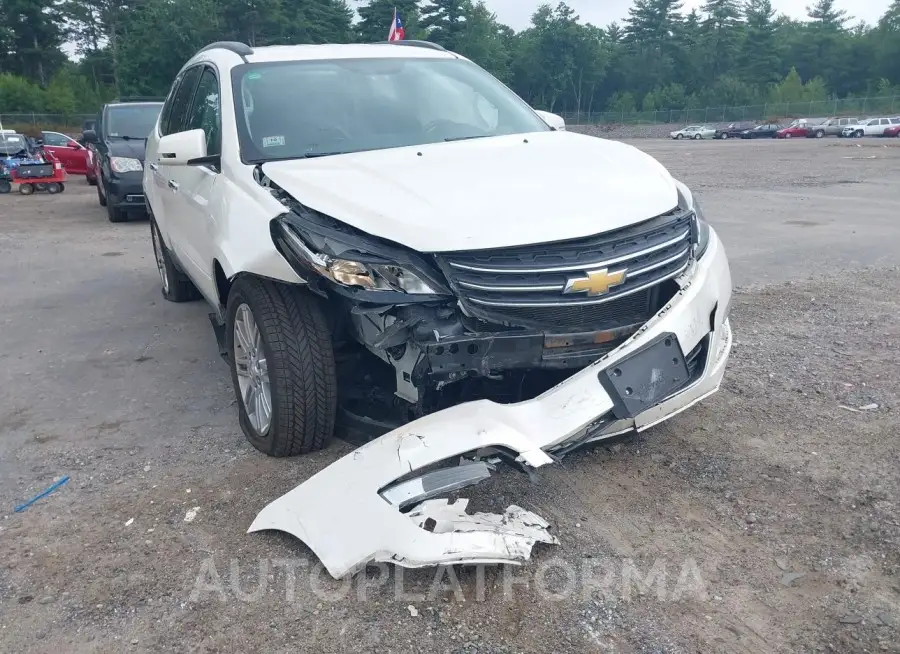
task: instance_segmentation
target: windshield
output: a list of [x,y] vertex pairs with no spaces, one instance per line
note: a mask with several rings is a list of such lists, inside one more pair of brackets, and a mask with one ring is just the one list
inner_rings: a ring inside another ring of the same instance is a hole
[[112,138],[121,138],[125,137],[132,138],[146,139],[154,127],[162,105],[161,103],[136,103],[109,106],[107,110],[103,125],[105,135]]
[[473,63],[456,59],[388,58],[276,62],[241,65],[232,70],[232,75],[242,160],[252,162],[319,156],[549,130],[550,128],[515,94]]
[[22,151],[27,151],[28,149],[24,136],[17,134],[0,134],[0,154],[5,155],[11,155],[16,154]]

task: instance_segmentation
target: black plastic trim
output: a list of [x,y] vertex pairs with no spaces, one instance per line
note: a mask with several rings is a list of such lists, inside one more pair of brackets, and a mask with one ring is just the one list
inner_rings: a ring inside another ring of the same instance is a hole
[[235,41],[220,41],[211,43],[197,51],[195,55],[214,49],[224,49],[234,53],[241,57],[246,63],[247,61],[246,57],[252,55],[254,52],[250,46],[244,43]]

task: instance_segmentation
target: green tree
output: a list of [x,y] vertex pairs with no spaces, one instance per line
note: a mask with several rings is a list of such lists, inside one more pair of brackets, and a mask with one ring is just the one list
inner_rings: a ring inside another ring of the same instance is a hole
[[57,0],[0,0],[0,37],[3,47],[0,51],[0,70],[21,75],[44,86],[56,70],[62,66],[66,59],[60,48],[64,40],[64,23]]
[[466,15],[470,5],[470,0],[428,0],[421,10],[421,26],[426,29],[429,39],[451,50],[455,51],[466,28],[465,23]]
[[733,71],[739,46],[743,36],[743,24],[741,18],[741,10],[737,0],[707,0],[701,10],[707,15],[702,24],[702,45],[705,58],[705,71],[714,78]]
[[759,86],[767,86],[778,81],[780,75],[778,70],[780,61],[775,25],[773,21],[775,13],[770,0],[748,0],[744,7],[745,21],[744,35],[738,49],[737,68],[740,76],[745,82]]

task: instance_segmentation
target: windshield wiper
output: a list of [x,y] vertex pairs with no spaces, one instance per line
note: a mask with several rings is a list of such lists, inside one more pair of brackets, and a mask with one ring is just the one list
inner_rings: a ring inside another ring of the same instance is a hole
[[471,136],[449,137],[444,139],[445,142],[450,142],[468,140],[478,139],[483,138],[487,138],[488,135],[469,135]]
[[143,137],[123,135],[124,136],[115,136],[110,138],[116,138],[121,139],[127,141],[134,140],[138,140],[147,141],[147,137]]
[[304,154],[302,158],[314,158],[332,156],[346,154],[346,152],[338,151],[334,151],[332,152],[309,152]]

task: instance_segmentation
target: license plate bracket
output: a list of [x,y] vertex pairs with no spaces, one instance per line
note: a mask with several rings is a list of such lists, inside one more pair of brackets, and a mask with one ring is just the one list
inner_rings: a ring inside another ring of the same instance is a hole
[[614,404],[612,411],[617,419],[629,419],[655,406],[686,383],[689,377],[688,367],[675,333],[663,333],[635,352],[600,372],[598,378],[601,384],[610,396]]

